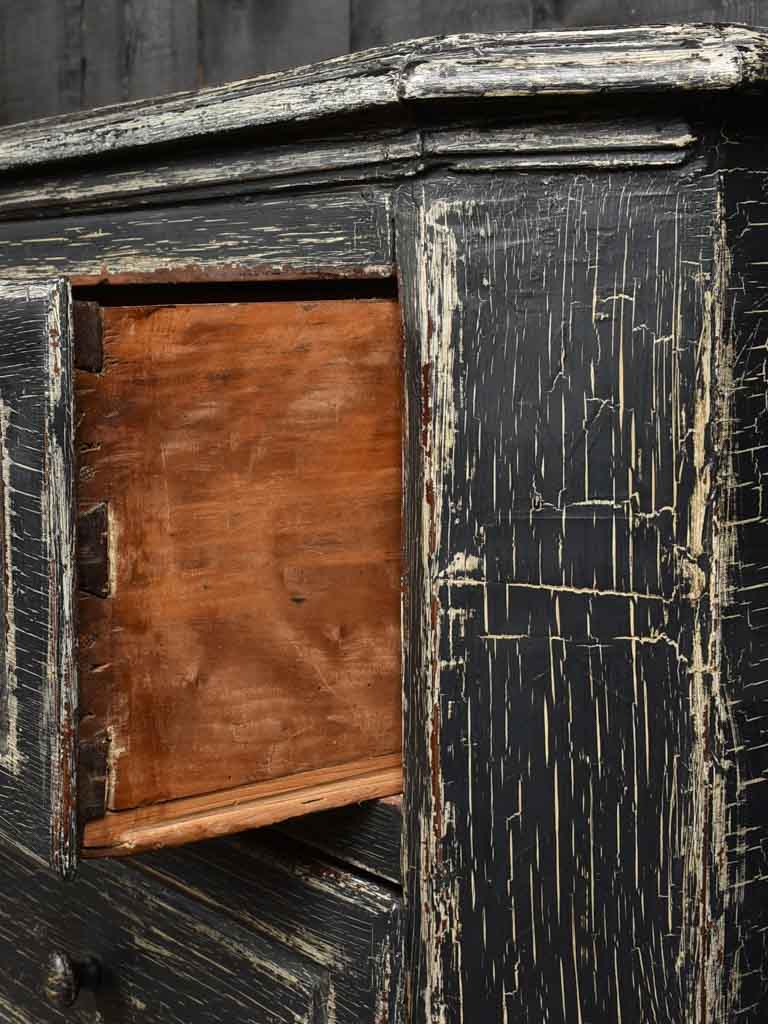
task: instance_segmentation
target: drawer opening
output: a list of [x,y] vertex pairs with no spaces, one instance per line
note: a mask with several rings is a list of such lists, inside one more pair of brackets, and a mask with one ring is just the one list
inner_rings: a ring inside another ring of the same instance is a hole
[[[402,331],[393,281],[280,286],[106,286],[77,290],[76,339],[91,337],[76,361],[77,497],[81,523],[79,612],[80,764],[84,856],[118,855],[220,835],[401,791],[401,715],[400,601],[403,575],[401,545]],[[89,321],[102,346],[95,355]]]

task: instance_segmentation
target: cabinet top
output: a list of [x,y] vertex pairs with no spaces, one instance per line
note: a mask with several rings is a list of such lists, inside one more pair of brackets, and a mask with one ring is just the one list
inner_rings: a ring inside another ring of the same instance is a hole
[[724,91],[764,86],[768,79],[768,33],[741,26],[682,25],[619,29],[527,33],[467,34],[423,39],[370,50],[287,71],[210,88],[106,107],[78,114],[48,118],[0,129],[0,171],[86,158],[247,129],[279,129],[310,124],[324,117],[343,118],[458,100],[470,101],[681,91]]

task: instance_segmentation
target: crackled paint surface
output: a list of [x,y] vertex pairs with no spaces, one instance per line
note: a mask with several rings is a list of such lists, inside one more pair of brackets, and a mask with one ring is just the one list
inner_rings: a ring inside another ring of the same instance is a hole
[[736,898],[722,870],[730,825],[723,760],[728,707],[722,693],[720,627],[732,538],[721,512],[722,455],[730,446],[727,388],[730,355],[722,324],[727,273],[718,178],[634,173],[588,179],[570,174],[548,179],[485,180],[459,194],[445,184],[416,191],[412,215],[424,271],[410,294],[411,331],[418,336],[422,363],[421,434],[423,500],[419,542],[423,616],[417,624],[421,654],[415,709],[429,736],[417,752],[424,763],[424,781],[415,793],[425,825],[410,835],[419,889],[411,892],[424,959],[421,989],[411,994],[429,1021],[455,1021],[470,1013],[501,1021],[712,1021],[728,1019],[729,997],[722,970],[726,918]]
[[[766,234],[768,219],[763,100],[727,93],[765,81],[765,36],[707,29],[427,42],[321,71],[318,83],[363,70],[373,78],[342,96],[371,106],[363,135],[311,151],[323,139],[290,135],[266,155],[244,135],[238,149],[182,150],[182,136],[228,131],[251,103],[253,126],[291,121],[282,80],[201,97],[206,119],[198,125],[185,98],[74,120],[57,137],[49,123],[2,138],[7,165],[41,163],[34,177],[4,184],[0,268],[20,282],[34,272],[179,280],[294,275],[386,276],[398,268],[406,327],[406,562],[410,573],[403,595],[406,772],[402,978],[408,1024],[470,1022],[727,1024],[763,1021],[768,998],[767,961],[765,596]],[[374,1010],[381,1020],[400,1021],[397,927],[385,912],[388,948],[376,947],[373,982],[365,968],[372,930],[340,915],[338,946],[324,943],[337,907],[359,906],[360,893],[338,895],[305,932],[303,895],[279,906],[287,890],[260,872],[216,867],[192,849],[165,859],[159,875],[196,898],[191,914],[215,905],[319,964],[307,991],[330,1021]],[[380,149],[394,122],[374,123],[379,98],[409,114],[397,147]],[[136,1012],[159,1015],[142,976],[130,993]],[[23,858],[6,872],[9,905],[24,905],[15,880],[24,877]],[[521,98],[530,88],[558,92],[556,116],[536,101]],[[56,920],[60,906],[41,884],[40,922]],[[165,944],[154,937],[127,950],[158,961]],[[113,126],[124,127],[125,161],[109,157]],[[177,139],[184,166],[152,144]],[[458,97],[469,99],[460,123],[448,123]],[[124,868],[105,864],[98,877],[114,883]],[[551,61],[546,54],[563,44],[574,59]],[[104,921],[119,921],[124,905],[105,906]],[[22,748],[26,696],[16,705]],[[49,163],[64,154],[84,156],[83,164]],[[174,980],[169,995],[194,1016]],[[160,920],[158,906],[147,904],[151,927]],[[141,210],[145,186],[157,208]]]
[[732,370],[722,385],[728,397],[731,443],[722,470],[727,500],[722,517],[733,538],[727,551],[725,605],[721,642],[725,705],[717,721],[727,749],[719,769],[734,823],[728,836],[727,856],[719,867],[733,895],[725,946],[724,967],[734,1019],[757,1024],[765,1019],[768,994],[768,847],[766,824],[768,773],[768,627],[766,593],[768,586],[768,517],[766,513],[765,484],[768,462],[766,388],[768,376],[768,180],[765,169],[765,143],[755,104],[744,105],[727,128],[730,139],[723,162],[724,233],[728,244],[729,274],[727,305]]
[[4,661],[0,689],[0,836],[51,863],[64,875],[72,870],[76,856],[75,762],[77,705],[74,660],[74,521],[69,288],[61,281],[24,284],[0,283],[0,398],[2,417]]

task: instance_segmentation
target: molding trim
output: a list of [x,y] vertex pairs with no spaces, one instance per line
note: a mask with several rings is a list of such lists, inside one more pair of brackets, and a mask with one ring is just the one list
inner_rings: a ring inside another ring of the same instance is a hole
[[468,125],[447,128],[315,141],[262,148],[253,143],[227,152],[148,162],[146,155],[132,166],[116,169],[96,167],[68,175],[63,173],[39,174],[0,186],[0,221],[21,215],[48,216],[58,211],[92,211],[106,208],[149,206],[168,201],[169,192],[178,200],[205,199],[252,191],[271,192],[413,176],[435,165],[466,171],[479,171],[512,168],[520,170],[617,169],[629,167],[669,167],[686,163],[695,151],[697,138],[682,118],[638,117],[564,118],[511,122],[484,127]]
[[491,99],[679,91],[727,91],[768,81],[768,33],[741,27],[705,26],[661,26],[644,28],[514,34],[460,35],[422,40],[350,55],[292,71],[153,100],[129,103],[65,117],[55,117],[0,129],[0,171],[6,171],[206,137],[236,131],[293,127],[329,116],[340,117],[427,101]]

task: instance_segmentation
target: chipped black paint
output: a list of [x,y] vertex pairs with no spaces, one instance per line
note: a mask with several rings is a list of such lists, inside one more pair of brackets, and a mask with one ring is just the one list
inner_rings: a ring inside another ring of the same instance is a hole
[[359,870],[397,886],[401,884],[401,854],[402,810],[399,798],[374,801],[324,812],[280,824],[279,830],[298,839],[334,859],[350,865]]
[[459,1019],[457,1006],[486,1020],[552,1021],[610,1020],[682,1022],[728,1020],[728,981],[721,969],[729,891],[710,867],[725,854],[728,824],[716,778],[724,747],[712,724],[720,706],[717,595],[722,547],[713,518],[718,444],[716,394],[721,342],[722,261],[717,177],[646,173],[582,176],[429,182],[403,208],[401,229],[416,241],[403,275],[409,335],[429,370],[428,433],[412,478],[425,497],[411,490],[412,558],[419,558],[420,606],[410,620],[409,764],[408,814],[409,935],[422,984],[411,992],[414,1019]]
[[[765,1018],[765,768],[763,440],[765,404],[765,145],[761,130],[766,37],[741,29],[679,29],[427,41],[217,92],[106,112],[0,134],[0,157],[35,176],[3,183],[0,270],[22,283],[34,272],[183,281],[308,275],[385,276],[397,271],[405,325],[404,594],[405,906],[394,888],[394,831],[365,852],[354,835],[323,835],[341,816],[289,828],[293,837],[333,858],[335,866],[265,835],[161,854],[140,863],[157,892],[181,891],[191,915],[211,914],[218,934],[230,920],[312,964],[306,994],[320,1021],[488,1022],[728,1024]],[[116,891],[133,869],[105,863],[95,870],[112,908],[86,888],[77,891],[107,918],[125,911]],[[63,939],[82,927],[49,884],[39,886],[41,920],[63,914]],[[14,886],[28,868],[4,831],[10,915],[27,907]],[[167,997],[196,1023],[208,1011],[189,1008],[184,974]],[[126,945],[127,984],[155,992],[152,971],[138,979]],[[97,750],[84,804],[98,804],[101,781]],[[328,148],[308,121],[334,112]],[[240,161],[219,184],[211,168],[225,163],[232,144]],[[283,1012],[273,996],[253,1015]],[[153,901],[145,915],[150,928],[163,916]]]
[[206,842],[184,849],[141,855],[136,864],[169,885],[178,885],[205,904],[234,917],[256,935],[281,942],[329,971],[333,1013],[328,1019],[336,1024],[397,1024],[401,979],[401,960],[399,942],[401,892],[322,859],[268,829],[219,842]]
[[104,598],[108,597],[110,593],[109,520],[108,507],[106,503],[102,503],[80,514],[77,521],[77,583],[80,591]]
[[0,281],[0,441],[2,445],[3,585],[5,644],[0,700],[0,837],[46,860],[65,876],[74,869],[77,853],[75,794],[76,786],[77,700],[73,593],[74,559],[73,435],[71,392],[72,358],[69,287],[62,281],[14,285]]
[[766,514],[766,480],[768,472],[768,411],[765,407],[768,377],[768,228],[768,183],[764,137],[756,129],[757,103],[729,112],[723,174],[725,224],[730,274],[727,315],[732,372],[727,384],[732,438],[723,472],[724,516],[733,531],[727,578],[726,609],[723,618],[723,643],[727,704],[717,726],[724,732],[725,755],[717,766],[727,790],[730,823],[726,863],[720,865],[732,895],[725,972],[732,989],[733,1010],[737,1020],[753,1024],[765,1019],[768,1002],[768,841],[766,788],[768,784],[768,685],[765,668],[768,652],[768,621],[765,596],[768,585],[768,518]]
[[[0,1018],[6,1024],[36,1024],[63,1021],[91,1024],[97,1020],[116,1024],[286,1024],[331,1024],[333,1003],[328,970],[276,940],[267,939],[183,893],[122,863],[83,865],[77,881],[65,884],[7,845],[0,848]],[[93,956],[100,964],[102,977],[97,991],[82,991],[74,1006],[64,1010],[50,1004],[46,991],[48,958],[58,950],[79,962]]]

